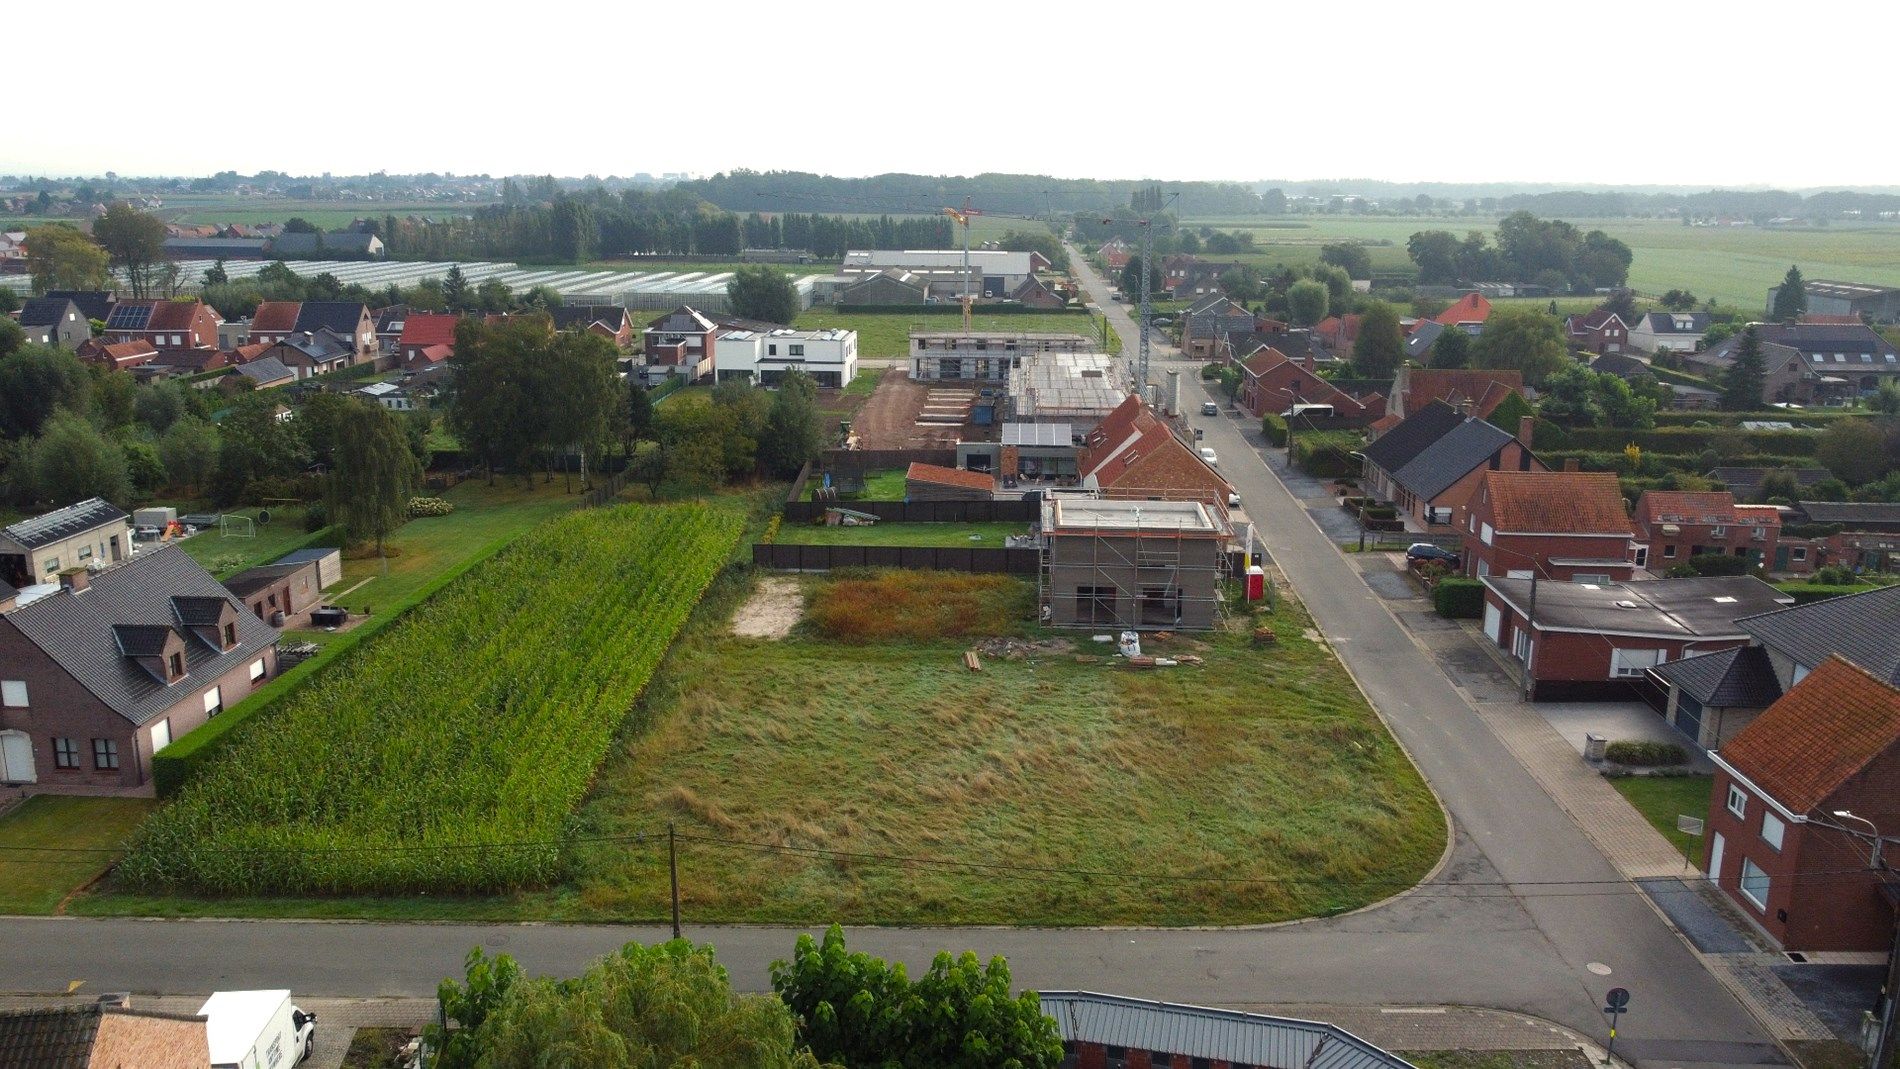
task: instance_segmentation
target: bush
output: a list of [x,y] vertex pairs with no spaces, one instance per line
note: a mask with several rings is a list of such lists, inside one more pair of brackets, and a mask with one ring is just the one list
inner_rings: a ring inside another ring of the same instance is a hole
[[1605,758],[1618,764],[1639,767],[1647,767],[1683,764],[1687,758],[1684,748],[1674,743],[1660,742],[1649,740],[1619,740],[1608,743]]
[[1694,575],[1707,577],[1718,576],[1739,576],[1747,574],[1750,566],[1749,558],[1729,554],[1706,553],[1693,555],[1683,563]]
[[438,517],[450,515],[453,511],[453,505],[444,499],[436,497],[411,497],[407,507],[407,515],[411,518]]
[[1445,578],[1439,582],[1432,592],[1434,607],[1439,616],[1456,619],[1477,619],[1483,617],[1484,585],[1480,580],[1464,578]]
[[1287,424],[1284,418],[1274,413],[1269,413],[1262,417],[1262,431],[1270,445],[1284,447],[1286,443],[1287,431]]
[[1874,588],[1863,584],[1791,583],[1777,584],[1777,589],[1793,597],[1797,606],[1866,591]]
[[327,515],[327,509],[322,503],[315,503],[306,508],[304,520],[304,528],[307,532],[315,533],[328,526]]

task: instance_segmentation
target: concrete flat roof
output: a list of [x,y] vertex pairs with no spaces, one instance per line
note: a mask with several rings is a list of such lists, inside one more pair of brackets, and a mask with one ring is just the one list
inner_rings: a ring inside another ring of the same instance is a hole
[[1060,497],[1044,501],[1044,528],[1055,533],[1107,530],[1163,534],[1171,533],[1217,535],[1225,533],[1221,522],[1203,503],[1191,501],[1143,501]]

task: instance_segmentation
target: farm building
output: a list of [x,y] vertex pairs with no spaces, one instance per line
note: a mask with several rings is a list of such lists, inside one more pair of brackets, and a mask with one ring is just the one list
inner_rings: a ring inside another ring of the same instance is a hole
[[[1900,319],[1900,289],[1869,284],[1816,279],[1804,283],[1808,313],[1818,315],[1866,317],[1876,322],[1893,322]],[[1771,314],[1781,287],[1777,285],[1767,291],[1765,310]]]
[[992,476],[978,472],[918,462],[912,462],[907,469],[905,483],[906,501],[987,501],[992,499],[995,486]]
[[1041,522],[1044,556],[1040,574],[1041,599],[1047,621],[1055,626],[1106,629],[1207,629],[1215,626],[1220,604],[1220,585],[1226,574],[1226,545],[1230,531],[1219,509],[1200,502],[1112,500],[1058,495],[1044,499]]

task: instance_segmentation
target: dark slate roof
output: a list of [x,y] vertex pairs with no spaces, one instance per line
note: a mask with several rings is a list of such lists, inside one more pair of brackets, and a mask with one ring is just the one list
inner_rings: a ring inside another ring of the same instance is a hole
[[311,333],[300,333],[287,336],[279,343],[304,354],[315,360],[324,361],[355,353],[355,348],[347,335],[340,335],[334,331],[327,328]]
[[280,563],[250,568],[225,580],[223,585],[239,598],[243,598],[267,587],[282,579],[314,567],[311,558],[289,563]]
[[108,291],[75,291],[53,290],[46,293],[47,298],[72,300],[89,319],[106,320],[110,314],[114,301],[114,294]]
[[178,624],[173,598],[230,598],[231,594],[179,547],[168,545],[145,550],[128,562],[92,575],[84,592],[60,591],[15,610],[3,617],[100,700],[135,724],[142,724],[172,708],[192,687],[209,683],[241,664],[255,658],[277,641],[277,631],[233,601],[239,642],[232,650],[220,652],[199,641],[186,641],[187,679],[168,687],[122,655],[114,628],[139,628],[133,635],[139,642]]
[[279,357],[269,356],[238,365],[235,369],[238,373],[259,384],[274,383],[294,377],[294,373]]
[[[1706,312],[1677,313],[1662,311],[1646,313],[1631,329],[1644,329],[1651,333],[1659,335],[1672,334],[1705,334],[1711,324],[1711,315]],[[1677,328],[1676,321],[1679,317],[1689,319],[1689,325],[1685,328]]]
[[27,300],[19,310],[18,321],[22,327],[42,326],[49,327],[56,326],[63,322],[67,313],[69,306],[73,306],[73,301],[63,298],[40,297]]
[[226,238],[165,238],[164,250],[167,255],[176,258],[216,258],[234,256],[262,256],[267,243],[264,239]]
[[1683,659],[1651,669],[1651,673],[1665,683],[1677,687],[1706,706],[1714,708],[1765,708],[1780,698],[1782,690],[1766,651],[1760,646],[1749,645]]
[[171,600],[175,615],[181,624],[188,627],[209,627],[217,624],[224,610],[230,603],[221,593],[214,595],[195,595],[173,596]]
[[1434,320],[1427,319],[1419,322],[1405,342],[1405,350],[1408,358],[1421,359],[1427,354],[1433,344],[1446,328],[1445,325]]
[[[1707,476],[1732,491],[1747,491],[1751,493],[1758,491],[1767,476],[1784,469],[1761,467],[1718,466],[1708,471]],[[1798,487],[1810,487],[1832,477],[1831,471],[1824,468],[1789,469]]]
[[4,580],[0,580],[0,603],[17,597],[19,591],[9,583]]
[[[1535,620],[1539,630],[1599,633],[1606,631],[1672,638],[1741,637],[1744,633],[1739,619],[1791,603],[1793,598],[1750,576],[1724,576],[1636,581],[1631,583],[1587,584],[1568,582],[1544,582],[1538,585]],[[1522,615],[1527,615],[1532,580],[1488,576],[1482,581]]]
[[616,305],[576,305],[558,307],[551,310],[552,319],[557,330],[584,329],[599,321],[612,329],[619,330],[627,319],[626,308]]
[[1465,422],[1465,417],[1455,409],[1442,402],[1434,401],[1383,434],[1364,450],[1368,461],[1389,473],[1396,474],[1429,446]]
[[1900,584],[1742,618],[1737,622],[1755,639],[1812,670],[1829,656],[1837,653],[1892,686],[1900,687]]
[[0,1011],[0,1069],[89,1069],[93,1041],[98,1030],[101,1009],[97,1004]]
[[1625,376],[1652,373],[1648,364],[1636,358],[1620,353],[1605,353],[1590,363],[1590,371]]
[[1306,1069],[1412,1069],[1411,1064],[1334,1025],[1298,1019],[1076,991],[1046,991],[1039,994],[1042,1012],[1054,1019],[1064,1044],[1086,1043],[1163,1053],[1241,1065],[1299,1067]]
[[303,301],[293,330],[300,332],[315,332],[327,328],[346,338],[354,339],[361,323],[361,319],[367,309],[363,302],[329,301]]
[[1821,502],[1799,501],[1799,507],[1813,523],[1842,523],[1852,527],[1858,524],[1870,524],[1884,527],[1900,524],[1900,503],[1860,502]]
[[95,497],[7,526],[1,533],[9,540],[27,549],[35,549],[108,524],[125,525],[129,518],[126,513],[101,498]]
[[[1482,465],[1513,439],[1511,435],[1483,420],[1469,419],[1456,426],[1420,451],[1411,461],[1392,474],[1395,482],[1414,493],[1423,501],[1431,501],[1474,469]],[[1404,428],[1402,423],[1394,432]]]
[[167,642],[176,632],[170,626],[154,624],[119,624],[112,627],[118,651],[126,657],[157,657],[162,655]]

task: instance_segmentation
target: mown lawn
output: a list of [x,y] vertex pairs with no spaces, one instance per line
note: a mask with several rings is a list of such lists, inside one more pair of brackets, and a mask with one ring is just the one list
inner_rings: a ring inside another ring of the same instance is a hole
[[[252,566],[271,563],[311,536],[304,526],[305,511],[301,506],[261,509],[254,508],[227,510],[224,515],[250,517],[253,521],[253,535],[247,536],[242,532],[243,525],[233,522],[228,534],[214,527],[184,539],[178,543],[183,550],[221,580]],[[271,519],[266,523],[255,523],[260,511],[268,511]],[[157,543],[140,543],[147,547]]]
[[[631,736],[603,770],[580,822],[592,834],[651,832],[673,821],[681,835],[680,875],[685,915],[696,922],[802,922],[818,916],[853,923],[1173,924],[1264,922],[1351,909],[1396,893],[1424,876],[1441,852],[1446,829],[1431,793],[1326,647],[1302,637],[1308,617],[1289,601],[1270,620],[1280,644],[1255,650],[1240,632],[1148,642],[1150,651],[1201,655],[1206,665],[1138,673],[1112,663],[1082,634],[1075,650],[1015,660],[989,656],[973,674],[960,658],[977,635],[1037,634],[1029,585],[1010,581],[1017,594],[949,609],[969,639],[828,641],[808,622],[779,642],[731,638],[726,615],[746,592],[740,586],[708,600],[642,701]],[[577,893],[587,912],[633,919],[658,918],[668,898],[663,845],[583,853]],[[909,597],[883,587],[852,602],[872,634],[902,634],[907,613],[941,617],[930,573],[905,573]],[[828,581],[811,580],[814,618],[824,610]]]
[[1712,777],[1704,774],[1677,777],[1640,776],[1614,778],[1609,781],[1643,816],[1693,863],[1700,867],[1705,837],[1688,835],[1677,829],[1677,815],[1686,815],[1706,820],[1709,808]]
[[[863,490],[851,500],[866,501],[904,501],[906,496],[906,469],[883,469],[865,473]],[[814,494],[822,487],[822,479],[814,478],[808,485],[807,500],[815,500]],[[838,503],[849,507],[850,499]]]
[[[792,325],[801,329],[845,328],[859,333],[859,355],[864,358],[904,357],[909,351],[909,334],[914,331],[957,331],[963,329],[960,315],[904,310],[847,313],[816,308],[799,314]],[[980,310],[971,318],[973,331],[1079,334],[1102,343],[1105,320],[1083,311],[1012,314],[982,314]],[[1120,352],[1120,340],[1111,326],[1106,337],[1109,352]]]
[[155,803],[145,799],[50,796],[35,796],[0,819],[0,914],[52,914],[64,897],[100,874],[117,858],[117,852]]
[[786,544],[829,545],[937,546],[1002,548],[1007,536],[1027,533],[1028,525],[1024,523],[889,523],[881,522],[870,526],[834,526],[807,524],[786,524],[780,527],[776,541]]

